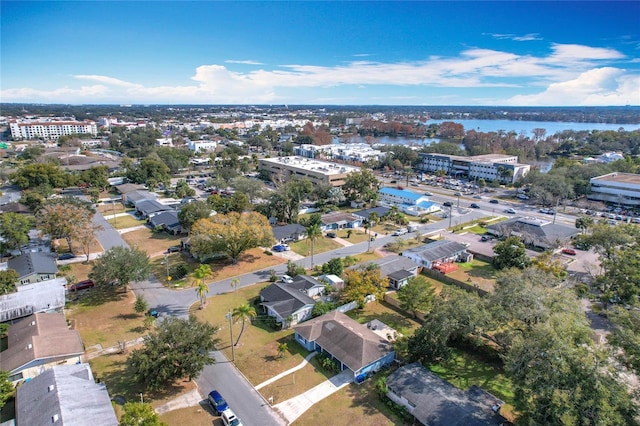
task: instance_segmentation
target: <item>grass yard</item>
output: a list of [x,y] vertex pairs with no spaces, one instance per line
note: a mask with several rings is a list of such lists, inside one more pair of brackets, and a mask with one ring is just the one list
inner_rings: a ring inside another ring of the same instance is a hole
[[136,246],[147,253],[152,258],[158,256],[162,256],[170,246],[179,245],[181,237],[172,235],[165,232],[154,232],[150,229],[146,228],[144,229],[128,232],[122,234],[123,239],[131,246]]
[[463,282],[473,282],[474,284],[478,284],[481,289],[492,292],[495,285],[495,275],[497,271],[492,264],[475,259],[471,262],[463,263],[458,263],[459,269],[447,274],[447,276],[451,277]]
[[479,225],[475,225],[475,226],[461,230],[461,231],[458,233],[467,232],[473,233],[479,235],[483,235],[487,232],[487,228]]
[[374,377],[360,385],[352,384],[317,403],[294,422],[295,426],[313,426],[327,424],[329,418],[331,426],[375,426],[404,425],[403,421],[391,412],[379,398],[375,389],[375,381],[378,376]]
[[381,235],[386,235],[391,234],[400,228],[400,226],[393,224],[385,222],[383,222],[375,225],[371,230],[373,234],[377,233]]
[[505,402],[506,404],[503,408],[503,414],[508,415],[508,418],[513,418],[513,408],[510,404],[513,402],[514,396],[513,386],[510,380],[499,367],[491,365],[471,354],[455,349],[453,349],[452,356],[448,361],[435,365],[429,367],[430,370],[457,387],[461,389],[467,389],[474,384],[479,386]]
[[[72,240],[72,250],[70,250],[66,239],[62,239],[54,240],[53,244],[52,244],[55,250],[58,254],[66,253],[71,251],[74,255],[84,257],[86,260],[86,256],[84,253],[84,249],[79,241]],[[89,249],[90,253],[98,253],[104,251],[101,245],[95,237],[91,241]]]
[[[293,340],[293,329],[273,331],[259,317],[252,322],[246,321],[244,331],[238,345],[234,347],[235,355],[235,364],[245,375],[254,386],[278,374],[299,364],[309,352]],[[216,336],[220,341],[218,346],[228,359],[232,358],[230,340],[229,321],[225,318],[226,313],[241,305],[249,303],[258,297],[260,290],[270,283],[258,283],[252,286],[243,288],[236,291],[213,296],[208,299],[207,306],[204,310],[198,309],[199,303],[192,305],[191,311],[200,319],[220,328]],[[284,357],[280,357],[278,353],[278,343],[287,343],[288,349]],[[235,343],[241,330],[241,323],[233,323],[233,337]]]
[[[317,254],[336,249],[343,247],[343,245],[337,242],[330,238],[324,237],[320,237],[315,240],[314,247],[314,254]],[[291,250],[301,255],[306,256],[310,255],[311,247],[311,242],[307,239],[299,241],[290,243],[289,245]]]
[[109,223],[116,229],[124,229],[147,224],[146,223],[146,220],[142,220],[136,219],[132,214],[126,214],[128,215],[114,217],[112,216],[107,216],[106,218]]
[[314,356],[304,368],[286,376],[271,384],[258,390],[263,395],[266,400],[273,396],[274,404],[279,403],[294,397],[310,389],[334,376],[336,374],[327,372],[322,368]]
[[422,237],[418,239],[414,238],[409,239],[405,239],[398,237],[392,242],[385,244],[384,249],[390,252],[398,254],[403,251],[420,246],[424,244],[424,237],[420,236]]
[[[341,229],[336,231],[337,237],[341,238],[353,244],[356,244],[361,242],[366,241],[369,235],[362,231],[354,229]],[[351,231],[351,236],[347,238],[349,231]]]
[[178,425],[199,426],[223,426],[222,420],[218,418],[214,418],[212,414],[202,405],[198,405],[198,406],[183,408],[170,411],[164,414],[160,415],[160,421],[170,426]]
[[[94,288],[78,293],[78,300],[67,303],[66,317],[72,322],[74,329],[78,330],[86,348],[99,344],[104,348],[115,345],[120,341],[132,340],[146,334],[143,324],[144,315],[135,313],[133,306],[135,302],[135,297],[132,292],[123,293],[120,288],[116,289],[110,288],[106,289]],[[72,293],[68,293],[68,300],[74,297]]]
[[378,259],[384,256],[378,251],[380,250],[372,250],[372,251],[359,254],[352,256],[357,259],[357,263],[362,263]]
[[115,203],[101,204],[97,206],[97,211],[104,215],[106,219],[110,215],[127,212],[128,211],[133,211],[136,209],[125,207],[120,201]]
[[405,336],[409,336],[413,334],[416,329],[420,327],[420,324],[399,310],[396,309],[389,304],[384,302],[373,302],[367,304],[363,310],[353,310],[346,313],[349,317],[354,319],[359,323],[363,324],[372,320],[377,319]]

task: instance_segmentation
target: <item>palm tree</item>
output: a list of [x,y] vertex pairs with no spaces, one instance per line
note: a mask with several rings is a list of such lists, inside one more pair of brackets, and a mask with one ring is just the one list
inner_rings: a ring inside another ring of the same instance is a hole
[[193,271],[192,275],[194,283],[196,287],[196,292],[201,301],[200,308],[204,309],[206,302],[206,295],[209,291],[208,285],[206,284],[205,280],[212,275],[211,267],[207,264],[201,264],[198,268]]
[[233,278],[230,283],[231,287],[235,290],[233,291],[237,291],[237,288],[240,283],[240,282],[239,278],[235,277],[237,278]]
[[315,242],[316,238],[322,235],[322,232],[319,224],[315,223],[311,223],[306,229],[307,237],[311,242],[311,269],[314,265],[313,257],[314,259],[314,250]]
[[255,308],[248,304],[245,304],[233,309],[232,314],[232,318],[236,320],[241,318],[242,322],[242,325],[240,333],[234,345],[236,347],[244,331],[245,323],[245,319],[255,318],[257,314],[256,313]]

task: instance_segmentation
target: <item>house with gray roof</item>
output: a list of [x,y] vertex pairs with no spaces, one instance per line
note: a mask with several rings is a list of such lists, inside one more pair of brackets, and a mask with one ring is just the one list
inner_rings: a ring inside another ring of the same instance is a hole
[[508,220],[493,224],[488,226],[488,233],[500,237],[517,236],[521,238],[526,245],[543,248],[544,249],[555,248],[564,244],[573,237],[579,234],[580,230],[574,227],[544,220],[533,217],[515,217]]
[[136,190],[122,195],[122,200],[123,204],[127,205],[131,205],[137,207],[138,203],[148,200],[156,200],[159,196],[158,194],[145,190]]
[[420,424],[427,426],[478,426],[501,425],[506,421],[499,413],[499,409],[505,403],[494,396],[475,385],[464,391],[456,387],[428,370],[418,363],[413,363],[399,368],[387,377],[386,383],[387,389],[387,395],[392,401],[405,407]]
[[134,191],[145,190],[147,190],[145,186],[141,184],[137,184],[127,183],[125,184],[121,184],[116,186],[116,190],[122,195],[123,195],[123,202],[124,200],[124,195]]
[[321,316],[307,321],[294,327],[296,341],[308,350],[315,351],[328,355],[337,362],[341,371],[350,370],[353,374],[354,379],[376,371],[393,362],[395,358],[395,352],[390,341],[370,328],[359,323],[341,312],[335,310]]
[[296,223],[295,224],[277,225],[272,226],[272,229],[275,240],[281,243],[292,241],[298,241],[302,239],[306,236],[306,231],[305,227],[300,224]]
[[362,221],[366,221],[371,213],[376,213],[380,219],[381,218],[387,215],[391,210],[389,207],[383,206],[374,207],[351,213],[355,216],[361,218]]
[[16,287],[16,291],[6,294],[0,294],[0,323],[9,321],[24,317],[39,312],[54,312],[60,310],[65,306],[66,300],[66,287],[67,281],[65,277],[28,284],[20,285]]
[[9,372],[9,380],[14,383],[20,382],[34,377],[56,365],[80,363],[80,356],[84,353],[84,348],[78,331],[69,329],[63,313],[36,313],[20,320],[9,327],[8,332],[8,348],[0,353],[0,370]]
[[396,255],[390,255],[364,263],[365,266],[372,264],[379,265],[381,276],[389,278],[389,285],[396,290],[407,284],[409,279],[418,275],[421,268],[420,264],[407,257]]
[[15,270],[19,276],[18,285],[31,284],[56,278],[58,270],[55,258],[50,253],[36,252],[27,252],[10,259],[7,263],[7,268]]
[[166,211],[175,210],[173,207],[165,205],[154,199],[152,200],[143,200],[135,204],[137,214],[144,219],[150,218],[161,213]]
[[265,314],[272,317],[285,328],[286,328],[310,318],[314,306],[316,301],[305,293],[297,288],[291,287],[287,284],[283,283],[274,283],[260,291],[260,304]]
[[51,424],[56,425],[85,425],[118,426],[118,421],[107,390],[104,384],[95,382],[91,369],[89,364],[76,364],[74,365],[61,365],[52,367],[30,381],[22,384],[17,390],[16,403],[16,426],[27,426]]
[[293,282],[286,285],[290,288],[293,288],[304,293],[308,296],[314,299],[318,298],[324,294],[325,286],[323,282],[319,281],[313,277],[306,275],[297,275],[292,278]]
[[148,222],[151,227],[155,229],[155,228],[160,227],[169,233],[175,235],[183,232],[183,230],[178,217],[178,211],[174,210],[167,210],[160,213],[149,218]]
[[348,228],[355,228],[361,226],[363,220],[349,213],[341,212],[335,212],[322,215],[320,219],[321,219],[321,229],[326,231],[327,230],[339,229]]
[[446,263],[458,261],[470,262],[474,257],[466,251],[467,246],[458,242],[445,240],[438,240],[415,248],[406,250],[402,252],[402,256],[406,257],[418,264],[424,267],[431,269],[437,263]]

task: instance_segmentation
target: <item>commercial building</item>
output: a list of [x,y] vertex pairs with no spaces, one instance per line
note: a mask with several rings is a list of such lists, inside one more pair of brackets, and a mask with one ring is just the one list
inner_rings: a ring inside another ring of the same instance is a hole
[[586,196],[590,200],[594,200],[612,203],[630,207],[636,207],[640,206],[640,174],[623,173],[615,172],[590,179],[591,192]]
[[359,167],[329,162],[310,159],[297,156],[289,156],[287,157],[281,157],[260,159],[259,164],[260,169],[270,174],[274,180],[278,179],[285,182],[293,177],[309,179],[314,185],[329,184],[335,187],[339,187],[343,185],[347,176],[351,173],[360,171]]
[[436,172],[440,170],[457,177],[465,177],[471,180],[481,178],[488,181],[495,180],[502,183],[512,183],[527,175],[530,170],[530,166],[525,164],[519,164],[517,156],[497,154],[492,154],[473,156],[460,156],[431,153],[420,153],[421,161],[417,169],[426,172]]
[[76,134],[90,134],[97,137],[97,127],[95,122],[87,120],[81,122],[66,118],[39,118],[37,119],[15,119],[10,122],[10,127],[11,135],[14,140],[35,139],[56,140],[62,136]]
[[424,195],[418,194],[408,190],[403,190],[395,188],[383,187],[378,191],[379,201],[383,206],[397,206],[400,211],[413,216],[418,216],[422,214],[431,213],[440,209],[439,205],[430,201],[428,197]]

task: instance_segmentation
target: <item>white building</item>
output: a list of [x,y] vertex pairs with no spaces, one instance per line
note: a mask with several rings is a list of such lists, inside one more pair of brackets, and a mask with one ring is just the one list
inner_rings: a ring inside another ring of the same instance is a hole
[[158,138],[160,139],[156,139],[156,145],[161,146],[173,147],[174,146],[173,143],[172,138]]
[[97,136],[97,127],[95,122],[87,120],[81,122],[68,118],[39,118],[35,119],[15,119],[10,122],[10,129],[13,140],[32,139],[51,139],[56,140],[62,136],[77,134],[90,134],[93,136]]
[[591,192],[586,196],[590,200],[594,200],[618,204],[626,206],[635,207],[640,206],[640,174],[635,174],[614,172],[612,173],[596,177],[590,179]]
[[387,187],[379,189],[379,201],[381,205],[388,207],[397,206],[400,211],[413,216],[417,216],[440,210],[439,205],[430,201],[427,196],[421,195],[408,190],[403,190]]
[[519,164],[517,156],[494,154],[481,155],[468,157],[433,153],[420,153],[421,162],[417,169],[427,172],[436,172],[443,169],[448,175],[461,176],[465,176],[469,179],[483,179],[492,181],[495,180],[504,183],[512,183],[525,176],[530,170],[530,166],[525,164]]
[[358,167],[294,156],[287,157],[265,158],[259,160],[259,167],[270,174],[273,179],[278,179],[284,182],[289,180],[293,176],[300,178],[308,178],[314,185],[323,184],[330,184],[335,187],[339,187],[343,185],[348,174],[359,171]]
[[187,143],[188,149],[197,153],[200,152],[209,152],[214,151],[217,147],[217,141],[207,140],[201,140],[193,141],[189,140]]

